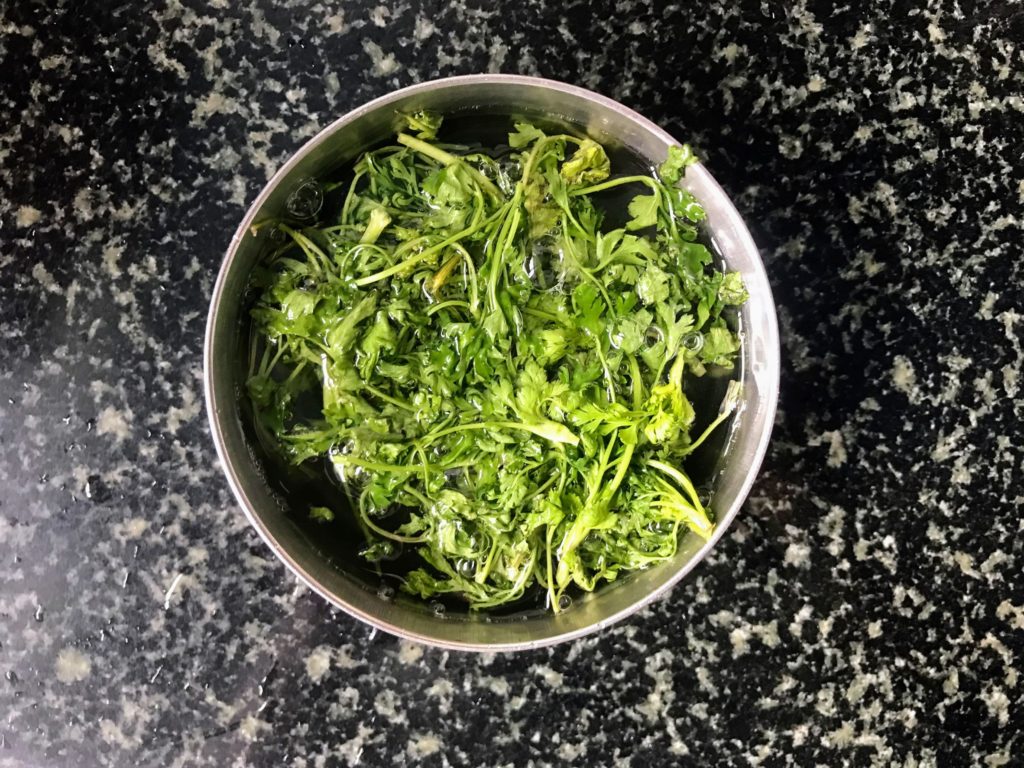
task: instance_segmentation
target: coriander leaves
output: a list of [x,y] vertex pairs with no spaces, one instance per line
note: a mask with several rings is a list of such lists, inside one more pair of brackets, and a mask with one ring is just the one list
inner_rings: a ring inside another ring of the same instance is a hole
[[[364,559],[375,568],[405,546],[420,562],[404,575],[404,591],[425,599],[452,594],[479,610],[514,604],[532,591],[542,592],[551,610],[560,611],[568,589],[586,590],[672,557],[685,530],[706,538],[714,521],[682,467],[682,460],[735,410],[742,392],[733,382],[718,414],[697,414],[684,388],[700,377],[732,369],[741,344],[726,317],[747,298],[739,275],[711,270],[712,255],[696,238],[704,210],[678,183],[694,158],[688,147],[673,147],[655,176],[615,176],[605,149],[596,142],[517,122],[503,151],[481,152],[443,143],[441,116],[422,112],[402,117],[397,143],[365,153],[354,164],[339,206],[313,227],[269,221],[285,238],[252,279],[260,297],[251,315],[255,328],[247,390],[261,430],[292,463],[330,460],[353,501],[309,511],[328,536],[334,519],[351,505],[365,535]],[[598,194],[621,187],[634,192],[623,228],[606,229]]]

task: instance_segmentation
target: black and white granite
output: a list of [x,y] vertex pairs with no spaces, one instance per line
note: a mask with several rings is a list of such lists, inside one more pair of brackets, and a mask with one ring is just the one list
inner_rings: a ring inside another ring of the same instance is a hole
[[[84,5],[68,1],[0,5],[0,733],[0,767],[509,765],[1024,766],[1024,505],[1022,443],[1024,351],[1024,9],[1017,3],[929,0],[660,3],[425,2],[165,1]],[[429,650],[369,631],[298,586],[246,525],[216,465],[201,403],[201,345],[208,295],[225,246],[244,208],[279,163],[329,120],[367,99],[420,80],[478,70],[539,74],[585,85],[631,105],[699,148],[752,226],[776,290],[784,339],[783,396],[771,453],[744,514],[712,556],[665,601],[597,637],[526,655],[482,657]]]

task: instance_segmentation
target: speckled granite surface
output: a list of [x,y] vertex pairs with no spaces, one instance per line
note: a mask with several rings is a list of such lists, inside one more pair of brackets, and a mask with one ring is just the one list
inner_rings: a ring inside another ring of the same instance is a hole
[[[962,2],[708,2],[693,10],[637,1],[497,4],[256,2],[244,12],[231,2],[134,4],[8,3],[0,13],[0,743],[0,766],[699,765],[1024,765],[1024,589],[1022,215],[1024,208],[1024,12],[1019,4]],[[218,471],[201,407],[200,346],[210,285],[235,222],[273,169],[333,116],[394,87],[441,75],[490,70],[547,75],[594,88],[639,109],[700,149],[751,224],[775,285],[784,335],[783,399],[771,453],[745,513],[710,559],[664,602],[598,637],[530,655],[481,658],[427,650],[370,632],[301,589],[248,528]]]

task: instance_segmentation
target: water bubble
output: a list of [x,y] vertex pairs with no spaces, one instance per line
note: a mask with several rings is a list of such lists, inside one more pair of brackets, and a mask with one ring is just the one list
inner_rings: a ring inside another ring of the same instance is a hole
[[573,603],[572,597],[566,594],[561,594],[558,599],[558,605],[559,609],[563,611],[568,609]]
[[8,670],[5,675],[6,680],[12,683],[18,683],[18,677],[14,670]]
[[86,421],[86,432],[92,432],[96,425],[95,419],[91,418]]
[[645,343],[649,346],[653,346],[663,339],[663,334],[661,329],[656,326],[652,325],[647,330],[645,333]]
[[439,617],[443,617],[446,613],[446,609],[444,605],[437,601],[435,601],[430,604],[431,609],[435,616]]
[[33,618],[38,622],[42,622],[44,619],[44,611],[41,606],[37,606],[33,615]]
[[389,601],[393,599],[395,595],[395,589],[389,585],[382,585],[377,592],[378,595],[382,600]]
[[476,569],[476,565],[475,561],[467,558],[464,558],[457,561],[455,566],[456,571],[462,576],[466,578],[471,578],[474,576]]
[[698,331],[693,331],[683,336],[681,343],[684,348],[691,352],[697,352],[704,346],[704,337],[702,333]]
[[309,219],[315,217],[323,205],[324,194],[321,186],[315,179],[303,179],[296,186],[286,200],[286,208],[291,215],[300,219]]
[[698,499],[703,506],[708,507],[711,503],[712,497],[713,495],[710,489],[706,488],[697,488],[697,495]]

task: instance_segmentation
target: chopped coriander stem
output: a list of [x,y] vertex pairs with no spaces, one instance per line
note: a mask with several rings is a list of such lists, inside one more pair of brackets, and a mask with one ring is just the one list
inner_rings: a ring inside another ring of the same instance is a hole
[[430,540],[430,535],[426,533],[416,536],[408,536],[392,532],[382,528],[376,524],[364,510],[360,509],[360,515],[361,519],[366,526],[379,535],[398,542],[412,544],[424,542]]
[[478,569],[474,577],[474,581],[479,584],[483,584],[486,580],[492,567],[495,555],[497,551],[498,537],[493,537],[487,559],[484,564],[483,568]]
[[371,211],[368,223],[360,240],[360,244],[374,244],[386,228],[391,222],[391,216],[382,207],[376,207]]
[[566,443],[576,446],[579,442],[579,438],[563,425],[557,422],[550,422],[546,425],[537,425],[508,421],[489,421],[456,425],[439,431],[430,433],[422,438],[428,443],[450,434],[466,430],[491,429],[509,429],[526,431],[556,443]]
[[471,313],[476,316],[479,308],[478,285],[476,269],[473,259],[469,252],[460,243],[455,243],[452,247],[462,255],[465,268],[464,279],[470,298],[469,305]]
[[451,256],[433,276],[427,280],[426,285],[427,290],[435,296],[448,279],[458,263],[462,258],[462,254],[457,252]]
[[345,224],[349,223],[349,216],[356,194],[356,190],[359,182],[365,173],[365,170],[359,170],[354,175],[345,198],[340,216],[340,223]]
[[435,160],[439,163],[446,166],[460,162],[460,158],[442,149],[436,145],[401,132],[397,137],[398,143],[416,151],[423,155]]
[[652,177],[635,175],[612,179],[587,187],[570,190],[568,194],[572,197],[592,194],[626,184],[637,183],[645,184],[653,190],[658,192],[658,184]]
[[457,165],[466,169],[479,186],[496,199],[501,199],[502,195],[500,191],[482,172],[465,162],[463,158],[449,153],[435,145],[403,133],[397,136],[398,142],[446,166]]
[[714,431],[717,427],[729,417],[738,405],[739,398],[742,393],[742,386],[739,382],[731,381],[725,397],[720,407],[720,411],[718,415],[697,439],[687,446],[682,455],[688,455],[698,448]]
[[552,553],[552,538],[555,531],[555,527],[549,524],[546,525],[545,538],[546,555],[547,587],[549,605],[556,614],[560,609],[558,602],[554,582],[554,573]]
[[392,397],[378,388],[364,381],[362,387],[378,398],[409,412],[415,412],[415,408],[405,401]]
[[463,308],[471,312],[472,310],[470,303],[462,300],[452,299],[431,305],[425,310],[425,314],[429,316],[434,314],[441,310],[453,307]]
[[616,403],[615,384],[614,379],[602,349],[601,339],[595,336],[593,339],[598,357],[601,364],[604,377],[606,381],[608,398],[610,402]]
[[696,490],[688,476],[681,471],[672,466],[658,460],[651,459],[646,463],[650,466],[657,469],[666,474],[675,480],[682,486],[689,496],[695,509],[703,514],[704,509],[698,497]]
[[415,445],[414,450],[421,462],[424,487],[429,487],[430,477],[430,465],[425,452],[421,445]]
[[635,444],[626,444],[623,449],[623,453],[617,463],[616,472],[611,481],[603,491],[610,500],[613,497],[623,481],[629,468],[635,448]]
[[426,260],[444,248],[456,243],[479,230],[483,224],[493,220],[493,216],[483,222],[473,224],[439,243],[420,252],[389,268],[354,281],[354,285],[361,287],[375,283],[406,271],[413,266]]
[[276,224],[279,220],[272,218],[265,219],[250,226],[250,233],[255,236],[259,231],[268,226]]
[[302,233],[296,231],[287,225],[282,223],[278,223],[278,228],[290,236],[301,248],[312,262],[319,272],[329,271],[329,259],[318,246]]
[[[515,206],[510,217],[507,216],[503,222],[502,228],[499,234],[498,246],[493,256],[488,277],[488,295],[490,302],[490,308],[492,312],[499,308],[497,297],[497,285],[499,276],[504,273],[505,253],[512,248],[511,242],[519,223],[521,216],[519,207]],[[514,197],[513,203],[517,202]]]
[[[301,361],[286,379],[283,386],[288,387],[305,369],[308,363],[305,361]],[[276,357],[275,359],[275,365],[276,363]]]
[[[552,473],[550,477],[540,486],[525,496],[523,500],[524,504],[540,495],[556,482],[558,478],[556,473]],[[535,463],[537,467],[547,462],[545,461]]]

